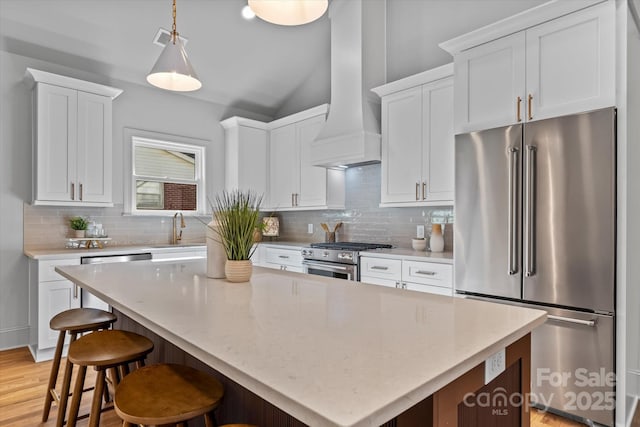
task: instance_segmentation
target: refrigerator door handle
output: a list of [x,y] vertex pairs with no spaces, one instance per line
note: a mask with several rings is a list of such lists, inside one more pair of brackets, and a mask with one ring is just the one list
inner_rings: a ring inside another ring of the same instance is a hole
[[553,320],[558,321],[570,323],[593,327],[597,324],[595,319],[591,320],[585,320],[559,316],[548,314],[547,317],[549,320]]
[[508,203],[509,207],[508,214],[508,275],[514,275],[518,273],[517,254],[517,250],[518,244],[517,240],[518,232],[518,225],[517,218],[518,212],[517,207],[518,193],[518,184],[517,186],[518,172],[517,168],[518,162],[518,147],[511,147],[509,150],[509,198]]
[[526,238],[525,253],[525,276],[528,277],[535,275],[535,254],[536,250],[535,233],[535,213],[536,191],[535,183],[536,181],[536,146],[531,145],[527,145],[527,154],[526,158],[527,162],[526,173],[525,221]]

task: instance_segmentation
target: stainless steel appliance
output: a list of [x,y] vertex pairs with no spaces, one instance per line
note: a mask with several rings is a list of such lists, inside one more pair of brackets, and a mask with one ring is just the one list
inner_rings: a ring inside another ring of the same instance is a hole
[[455,185],[456,214],[454,271],[456,292],[473,297],[490,298],[503,302],[530,305],[547,310],[549,320],[532,334],[532,395],[538,405],[579,418],[610,426],[614,425],[614,364],[616,164],[616,111],[612,108],[581,114],[544,120],[456,136],[455,157],[456,176]]
[[359,281],[359,251],[370,250],[382,248],[391,248],[392,246],[387,244],[344,242],[329,242],[327,243],[312,243],[309,248],[304,248],[302,251],[304,269],[306,273],[344,279],[354,281]]
[[[81,257],[81,264],[97,264],[110,263],[127,262],[145,260],[152,260],[152,253],[137,253],[135,254],[113,255],[107,255],[89,256]],[[95,308],[109,311],[110,309],[109,305],[105,302],[84,289],[81,289],[81,307]]]

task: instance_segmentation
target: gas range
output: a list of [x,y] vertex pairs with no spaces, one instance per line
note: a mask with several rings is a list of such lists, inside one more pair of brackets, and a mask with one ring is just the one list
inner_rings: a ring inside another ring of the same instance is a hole
[[359,252],[361,251],[385,248],[391,248],[393,245],[374,243],[346,242],[330,242],[326,243],[312,243],[309,248],[302,249],[303,265],[307,273],[350,280],[355,281],[359,280]]

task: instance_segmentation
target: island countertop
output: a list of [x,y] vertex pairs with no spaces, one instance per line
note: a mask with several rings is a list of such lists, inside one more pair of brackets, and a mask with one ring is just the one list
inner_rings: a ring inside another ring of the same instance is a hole
[[494,353],[523,337],[546,319],[543,311],[485,302],[354,283],[342,280],[255,267],[251,282],[238,284],[207,278],[205,260],[156,264],[146,261],[131,263],[56,267],[56,271],[106,301],[119,311],[308,425],[379,426],[426,398]]

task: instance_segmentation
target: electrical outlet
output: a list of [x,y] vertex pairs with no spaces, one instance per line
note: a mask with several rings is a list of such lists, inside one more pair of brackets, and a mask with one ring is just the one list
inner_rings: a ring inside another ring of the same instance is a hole
[[309,224],[308,225],[308,234],[313,234],[314,232],[314,227],[312,223],[311,223]]
[[425,226],[423,225],[418,225],[417,228],[417,238],[424,238],[425,236]]
[[503,349],[489,357],[489,358],[485,360],[485,377],[484,381],[486,385],[498,376],[505,371],[506,359],[505,349]]

